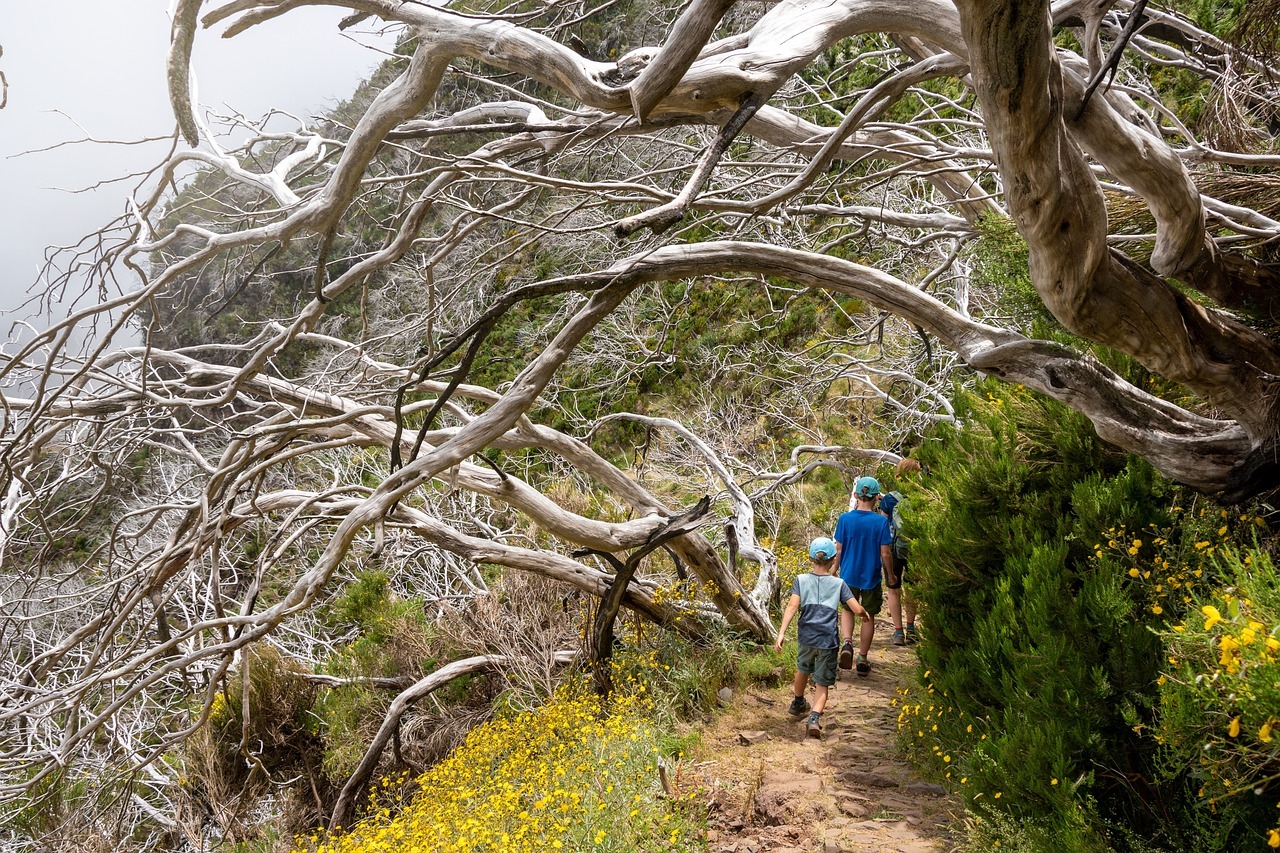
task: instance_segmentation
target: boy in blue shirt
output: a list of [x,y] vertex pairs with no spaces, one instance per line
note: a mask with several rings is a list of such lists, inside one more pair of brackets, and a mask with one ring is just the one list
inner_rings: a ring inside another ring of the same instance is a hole
[[[852,508],[839,517],[834,538],[838,545],[840,577],[852,591],[867,615],[862,618],[856,664],[857,675],[867,677],[871,670],[868,656],[874,633],[874,618],[883,607],[882,576],[894,588],[898,583],[891,549],[892,535],[889,519],[875,510],[880,494],[880,485],[874,477],[864,476],[856,480]],[[844,635],[845,641],[840,653],[841,668],[848,668],[853,662],[852,623]]]
[[804,695],[811,675],[815,685],[815,697],[806,726],[807,736],[821,738],[820,718],[827,702],[829,687],[835,683],[837,675],[837,650],[841,634],[851,635],[854,613],[869,619],[865,609],[858,603],[849,587],[834,573],[838,549],[835,542],[826,536],[812,540],[809,551],[812,566],[811,573],[797,576],[775,642],[775,651],[780,652],[785,634],[791,621],[799,611],[800,618],[797,624],[799,647],[790,713],[796,716],[804,714],[810,707]]

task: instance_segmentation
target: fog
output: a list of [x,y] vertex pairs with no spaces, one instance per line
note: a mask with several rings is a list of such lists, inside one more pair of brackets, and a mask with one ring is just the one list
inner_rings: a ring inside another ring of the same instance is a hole
[[[44,288],[40,273],[47,247],[71,245],[125,211],[138,182],[132,176],[162,160],[170,146],[175,123],[168,99],[165,71],[170,25],[164,0],[63,0],[57,4],[0,0],[0,70],[7,84],[7,103],[0,112],[0,307],[4,313],[0,341],[13,323],[33,313],[31,296]],[[238,112],[254,120],[274,106],[305,119],[348,97],[394,42],[394,33],[377,33],[367,23],[351,34],[339,33],[337,23],[347,12],[331,8],[301,8],[231,39],[220,38],[225,25],[197,33],[193,59],[200,112]]]

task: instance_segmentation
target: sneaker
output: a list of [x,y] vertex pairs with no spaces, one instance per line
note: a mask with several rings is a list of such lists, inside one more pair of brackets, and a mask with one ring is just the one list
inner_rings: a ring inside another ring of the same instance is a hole
[[802,696],[795,696],[789,708],[789,713],[795,716],[800,716],[810,710],[810,704],[806,698]]
[[894,629],[890,642],[896,646],[906,646],[906,639],[904,629]]
[[821,728],[818,714],[812,713],[809,717],[806,726],[806,733],[809,738],[821,739]]
[[857,656],[856,669],[858,675],[864,677],[868,676],[871,670],[871,665],[865,656],[860,654]]
[[843,645],[839,653],[838,660],[838,665],[840,669],[848,670],[853,667],[854,655],[854,651],[851,640],[846,640]]
[[919,633],[914,624],[908,624],[905,628],[905,638],[907,643],[912,644],[919,642]]

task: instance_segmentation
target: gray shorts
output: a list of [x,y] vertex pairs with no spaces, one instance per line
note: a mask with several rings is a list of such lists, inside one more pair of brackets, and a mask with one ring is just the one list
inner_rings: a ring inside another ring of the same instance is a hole
[[812,675],[813,680],[817,685],[830,686],[836,684],[837,668],[837,648],[819,649],[804,645],[800,645],[797,660],[797,670],[802,673]]

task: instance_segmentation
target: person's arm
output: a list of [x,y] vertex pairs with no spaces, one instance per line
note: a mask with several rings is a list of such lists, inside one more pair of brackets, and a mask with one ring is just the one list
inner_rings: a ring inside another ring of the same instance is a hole
[[[842,620],[848,616],[850,619],[849,628],[843,632],[843,636],[850,636],[852,632],[852,623],[850,614],[858,616],[865,619],[870,618],[869,614],[856,598],[852,596],[845,600],[846,611],[842,611]],[[842,622],[842,629],[844,629],[844,623]]]
[[775,652],[780,652],[782,647],[783,639],[791,621],[799,610],[801,600],[799,595],[793,593],[791,596],[782,618],[781,624],[774,645]]
[[897,583],[897,577],[891,545],[887,544],[880,547],[880,556],[886,580],[892,585]]

